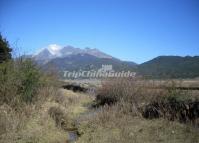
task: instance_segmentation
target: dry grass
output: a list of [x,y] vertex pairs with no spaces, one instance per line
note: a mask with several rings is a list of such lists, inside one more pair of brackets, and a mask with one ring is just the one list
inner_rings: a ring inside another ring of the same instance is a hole
[[92,102],[93,99],[89,96],[79,93],[75,93],[71,91],[53,88],[52,87],[41,88],[38,94],[39,100],[37,104],[29,105],[23,108],[25,110],[23,112],[19,113],[15,111],[10,107],[6,105],[0,107],[0,113],[0,142],[5,143],[25,143],[29,142],[34,143],[65,143],[68,139],[68,133],[65,131],[71,129],[76,128],[74,120],[80,114],[88,110],[87,105],[88,103]]
[[44,101],[44,97],[42,97],[42,101],[38,102],[38,104],[28,105],[25,106],[27,107],[23,107],[23,111],[19,112],[17,110],[17,112],[7,105],[1,106],[0,114],[1,116],[0,121],[1,131],[0,138],[0,142],[5,143],[27,143],[25,142],[37,143],[41,142],[42,143],[55,142],[62,143],[67,140],[67,133],[57,126],[57,125],[53,118],[51,118],[48,114],[48,109],[51,108],[46,106],[52,99],[52,98],[56,92],[56,89],[48,87],[49,88],[43,88],[43,90],[40,90],[40,94],[46,95],[45,99]]
[[160,143],[158,142],[167,143],[179,143],[183,142],[188,143],[195,143],[199,142],[198,132],[198,128],[188,124],[181,124],[176,120],[172,121],[162,118],[155,119],[151,120],[144,119],[141,114],[142,112],[141,108],[145,106],[154,101],[160,102],[168,99],[173,98],[177,100],[188,100],[187,96],[192,94],[186,92],[182,92],[173,88],[167,89],[157,88],[159,85],[148,82],[138,81],[134,79],[116,79],[112,81],[108,81],[104,82],[98,92],[96,100],[99,107],[96,112],[93,113],[94,116],[89,115],[83,119],[80,125],[79,130],[81,135],[77,143],[144,143]]
[[80,125],[79,130],[81,135],[77,143],[136,143],[160,143],[158,142],[167,143],[195,143],[199,142],[198,129],[192,127],[192,126],[181,124],[178,122],[173,122],[163,119],[147,120],[143,118],[136,112],[132,113],[124,112],[123,108],[119,105],[112,106],[105,106],[100,110],[98,110],[95,116],[91,118],[85,118]]
[[[109,120],[103,120],[104,122],[102,126],[102,121],[98,122],[98,120],[88,122],[83,124],[81,127],[82,134],[78,141],[78,143],[129,143],[157,143],[161,142],[166,143],[183,143],[181,142],[188,143],[197,143],[199,140],[198,135],[198,131],[195,129],[179,123],[177,122],[170,122],[166,120],[161,119],[155,120],[147,120],[142,118],[125,116],[119,118],[115,118],[115,116],[111,117],[104,118],[106,119],[109,118]],[[111,115],[112,114],[107,113],[110,117]]]
[[93,102],[94,98],[93,96],[90,96],[84,93],[75,93],[69,90],[61,89],[59,90],[60,94],[57,95],[54,100],[59,104],[65,107],[66,109],[67,107],[67,112],[69,113],[71,117],[75,118],[80,114],[88,111],[88,107],[91,102]]

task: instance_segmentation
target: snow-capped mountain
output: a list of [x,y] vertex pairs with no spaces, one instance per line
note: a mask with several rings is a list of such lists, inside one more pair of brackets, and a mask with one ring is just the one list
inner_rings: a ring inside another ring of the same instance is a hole
[[86,48],[84,49],[76,48],[71,46],[67,46],[63,47],[56,44],[52,44],[47,47],[39,50],[37,53],[32,56],[36,61],[43,61],[41,62],[46,63],[51,60],[57,58],[61,58],[73,55],[82,54],[86,54],[94,56],[98,58],[109,58],[107,59],[113,58],[113,57],[109,55],[104,53],[97,49]]
[[100,51],[101,50],[89,48],[82,49],[73,47],[74,46],[67,46],[63,47],[55,44],[52,44],[47,47],[39,50],[36,54],[32,55],[32,58],[40,65],[42,69],[47,71],[51,70],[52,66],[55,70],[60,72],[65,71],[72,71],[87,70],[85,71],[92,70],[96,70],[100,69],[103,65],[112,65],[114,71],[125,71],[123,70],[130,71],[135,71],[136,69],[136,64],[133,62],[129,62],[120,60]]
[[47,47],[47,48],[49,52],[53,55],[58,56],[60,56],[60,51],[62,48],[62,47],[56,44],[52,44]]

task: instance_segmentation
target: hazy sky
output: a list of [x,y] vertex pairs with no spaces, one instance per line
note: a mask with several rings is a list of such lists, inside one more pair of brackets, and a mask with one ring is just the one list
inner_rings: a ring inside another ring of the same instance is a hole
[[66,45],[70,45],[81,48],[88,47],[100,49],[100,50],[123,60],[129,60],[141,63],[159,55],[199,55],[199,0],[0,0],[0,33],[10,41],[11,46],[20,48],[21,52],[27,54],[32,53],[50,44]]

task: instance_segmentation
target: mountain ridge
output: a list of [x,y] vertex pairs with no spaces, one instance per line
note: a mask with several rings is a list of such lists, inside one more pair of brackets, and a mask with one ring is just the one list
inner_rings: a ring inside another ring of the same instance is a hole
[[129,61],[123,61],[119,59],[109,55],[97,49],[86,48],[84,49],[77,48],[70,46],[61,47],[57,45],[52,45],[49,47],[43,49],[35,55],[33,57],[36,61],[46,69],[51,66],[56,68],[59,71],[67,70],[71,71],[76,70],[95,70],[99,69],[103,65],[113,65],[113,70],[118,71],[127,70],[137,72],[137,74],[143,77],[160,78],[192,78],[199,77],[199,56],[159,56],[152,59],[141,64],[137,64],[133,62]]
[[199,56],[158,56],[158,57],[138,65],[138,73],[141,75],[150,77],[155,78],[194,78],[199,77]]
[[87,70],[85,71],[92,70],[97,70],[101,68],[103,64],[104,65],[112,65],[114,71],[120,71],[124,70],[135,71],[136,65],[134,62],[121,61],[121,60],[114,58],[108,59],[110,58],[99,58],[92,55],[86,54],[78,54],[76,55],[71,55],[66,57],[58,58],[52,60],[45,64],[45,68],[52,67],[59,70],[60,71],[69,70],[67,71],[72,71]]
[[113,58],[113,57],[95,48],[88,48],[88,47],[84,49],[76,48],[72,46],[66,46],[62,47],[58,45],[54,44],[52,44],[47,47],[42,49],[38,52],[37,53],[32,55],[33,56],[31,57],[37,61],[44,62],[44,64],[48,62],[53,59],[63,57],[61,58],[66,57],[70,55],[84,54],[88,54],[99,58]]

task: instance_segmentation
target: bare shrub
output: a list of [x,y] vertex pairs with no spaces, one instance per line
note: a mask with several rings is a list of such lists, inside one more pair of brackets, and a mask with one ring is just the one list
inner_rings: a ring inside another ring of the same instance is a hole
[[103,105],[107,104],[110,105],[120,101],[127,102],[137,107],[144,103],[148,102],[154,98],[163,91],[159,90],[155,90],[147,88],[148,84],[147,86],[148,83],[143,82],[133,78],[131,79],[122,78],[120,79],[114,79],[106,81],[102,83],[102,87],[99,89],[96,98],[98,106],[99,105]]
[[142,108],[142,113],[143,117],[151,119],[154,118],[158,118],[162,117],[173,121],[176,120],[185,123],[190,123],[198,126],[199,110],[199,99],[194,96],[192,96],[192,92],[188,90],[184,90],[178,87],[183,87],[180,82],[170,81],[166,83],[161,85],[161,87],[164,87],[163,92],[164,90],[164,94],[161,94],[152,100],[147,105]]
[[97,100],[99,105],[103,105],[107,104],[110,105],[122,100],[122,99],[126,100],[131,96],[129,90],[129,85],[131,81],[122,79],[111,79],[113,80],[108,80],[104,82],[102,82],[102,87],[99,89],[97,94],[96,99]]

